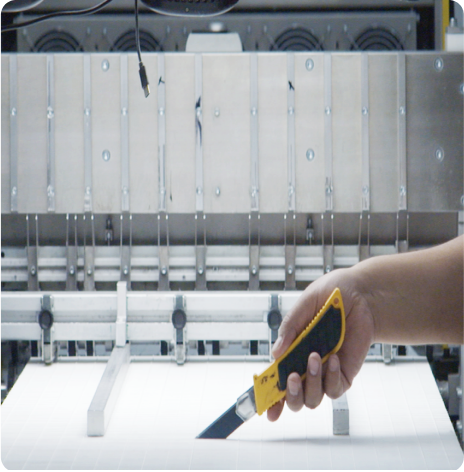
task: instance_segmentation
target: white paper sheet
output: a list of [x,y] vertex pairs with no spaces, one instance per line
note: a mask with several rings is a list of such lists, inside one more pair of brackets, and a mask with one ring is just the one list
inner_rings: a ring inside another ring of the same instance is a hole
[[265,416],[253,418],[225,440],[199,440],[194,437],[233,404],[238,396],[251,386],[253,373],[260,373],[267,365],[262,363],[236,362],[187,363],[182,367],[172,363],[136,363],[131,364],[106,434],[102,438],[86,437],[87,411],[104,369],[104,363],[60,363],[49,366],[28,364],[1,407],[2,425],[2,463],[9,469],[369,469],[458,469],[463,461],[463,454],[427,363],[402,363],[387,366],[380,363],[366,363],[348,394],[350,413],[350,437],[333,436],[331,402],[327,399],[315,410],[304,410],[296,414],[286,409],[278,423],[269,423]]

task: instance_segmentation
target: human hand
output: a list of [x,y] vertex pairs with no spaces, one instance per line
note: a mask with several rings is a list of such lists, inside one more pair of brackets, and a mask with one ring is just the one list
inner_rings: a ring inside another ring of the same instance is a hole
[[350,269],[341,269],[329,273],[309,285],[290,312],[285,317],[279,330],[279,336],[273,348],[273,355],[276,359],[282,355],[296,338],[316,315],[336,287],[340,289],[343,299],[346,321],[345,339],[338,353],[330,356],[327,362],[322,365],[319,353],[311,353],[308,359],[306,378],[303,383],[298,373],[293,373],[288,377],[286,397],[268,410],[267,416],[270,421],[276,421],[279,417],[286,401],[292,411],[299,411],[304,405],[312,409],[320,404],[325,393],[332,399],[338,398],[350,387],[353,380],[361,368],[370,346],[374,341],[374,320],[367,303],[360,291],[355,273]]

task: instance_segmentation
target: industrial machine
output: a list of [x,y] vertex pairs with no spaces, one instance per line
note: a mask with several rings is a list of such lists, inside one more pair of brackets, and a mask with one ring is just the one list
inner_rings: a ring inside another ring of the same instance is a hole
[[[219,16],[165,16],[153,12],[150,0],[140,2],[138,53],[133,0],[115,0],[91,16],[59,16],[34,24],[42,15],[95,6],[93,2],[43,0],[34,7],[2,12],[2,27],[31,21],[31,25],[2,34],[1,195],[2,221],[2,401],[27,363],[107,361],[113,367],[97,390],[106,398],[124,374],[128,361],[172,361],[180,365],[205,361],[267,361],[281,321],[306,285],[328,272],[377,255],[411,251],[444,242],[464,232],[463,100],[464,96],[462,10],[457,2],[442,0],[278,1],[239,0],[235,8]],[[367,361],[389,364],[429,360],[462,446],[463,351],[459,346],[407,346],[373,345]],[[109,412],[96,395],[89,414],[88,435],[105,434]],[[149,96],[141,92],[139,71],[142,57],[149,84]],[[343,418],[349,407],[333,407]],[[223,11],[237,2],[219,2]]]

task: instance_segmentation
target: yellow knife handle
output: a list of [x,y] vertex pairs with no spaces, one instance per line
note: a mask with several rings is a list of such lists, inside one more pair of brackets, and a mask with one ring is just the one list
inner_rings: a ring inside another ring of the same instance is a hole
[[308,357],[313,352],[318,352],[324,363],[330,355],[338,351],[343,343],[345,332],[345,313],[340,291],[337,287],[318,313],[282,356],[273,362],[262,374],[254,376],[254,390],[257,413],[260,415],[285,396],[288,376],[295,371],[304,379],[306,373]]

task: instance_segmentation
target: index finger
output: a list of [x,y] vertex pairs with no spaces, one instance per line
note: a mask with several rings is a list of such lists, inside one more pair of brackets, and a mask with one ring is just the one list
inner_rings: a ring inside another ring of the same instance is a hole
[[294,306],[285,316],[279,329],[279,335],[272,349],[272,354],[274,358],[281,357],[296,338],[306,327],[322,307],[332,291],[326,289],[326,284],[318,283],[320,279],[307,287]]

